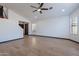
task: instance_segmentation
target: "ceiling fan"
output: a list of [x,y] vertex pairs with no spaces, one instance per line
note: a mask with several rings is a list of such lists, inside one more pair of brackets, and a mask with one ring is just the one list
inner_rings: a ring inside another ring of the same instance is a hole
[[42,10],[49,10],[53,8],[54,7],[46,8],[42,8],[44,4],[45,3],[37,3],[40,5],[37,7],[31,5],[31,7],[37,9],[32,12],[35,12],[37,11],[40,12],[40,14],[42,14]]

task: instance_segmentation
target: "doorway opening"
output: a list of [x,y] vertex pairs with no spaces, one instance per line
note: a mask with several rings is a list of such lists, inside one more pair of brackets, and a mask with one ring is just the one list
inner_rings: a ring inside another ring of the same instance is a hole
[[27,22],[19,21],[19,26],[23,29],[23,33],[24,35],[28,35],[28,23]]

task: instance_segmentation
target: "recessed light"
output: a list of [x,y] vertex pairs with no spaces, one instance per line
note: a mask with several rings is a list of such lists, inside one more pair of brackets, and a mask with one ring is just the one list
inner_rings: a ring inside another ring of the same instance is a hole
[[65,12],[65,9],[60,10],[63,12]]

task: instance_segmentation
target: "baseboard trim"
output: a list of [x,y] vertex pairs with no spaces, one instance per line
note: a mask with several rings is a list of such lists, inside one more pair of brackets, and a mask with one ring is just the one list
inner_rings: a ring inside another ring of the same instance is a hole
[[71,41],[79,44],[79,42],[76,41],[68,38],[64,38],[56,37],[47,36],[39,35],[30,35],[28,36],[33,36],[44,37],[51,38],[62,39]]
[[68,40],[79,44],[79,42],[78,42],[74,40],[70,39]]
[[[79,42],[75,41],[71,39],[66,38],[54,37],[49,36],[37,35],[27,35],[30,36],[35,36],[44,37],[51,38],[62,39],[71,41],[79,44]],[[24,38],[19,38],[15,39],[2,42],[0,42],[0,44],[9,42],[21,39],[25,38],[23,37]]]
[[62,39],[68,39],[70,38],[66,38],[54,37],[50,36],[38,35],[28,35],[31,36],[35,36],[44,37],[51,38]]
[[0,42],[0,44],[9,42],[14,41],[21,39],[24,39],[22,38],[19,38],[15,39],[6,41]]

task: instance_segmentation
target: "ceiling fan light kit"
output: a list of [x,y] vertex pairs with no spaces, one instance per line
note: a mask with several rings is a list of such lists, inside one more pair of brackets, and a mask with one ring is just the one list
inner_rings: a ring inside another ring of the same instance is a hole
[[39,11],[41,11],[41,9],[36,10]]

